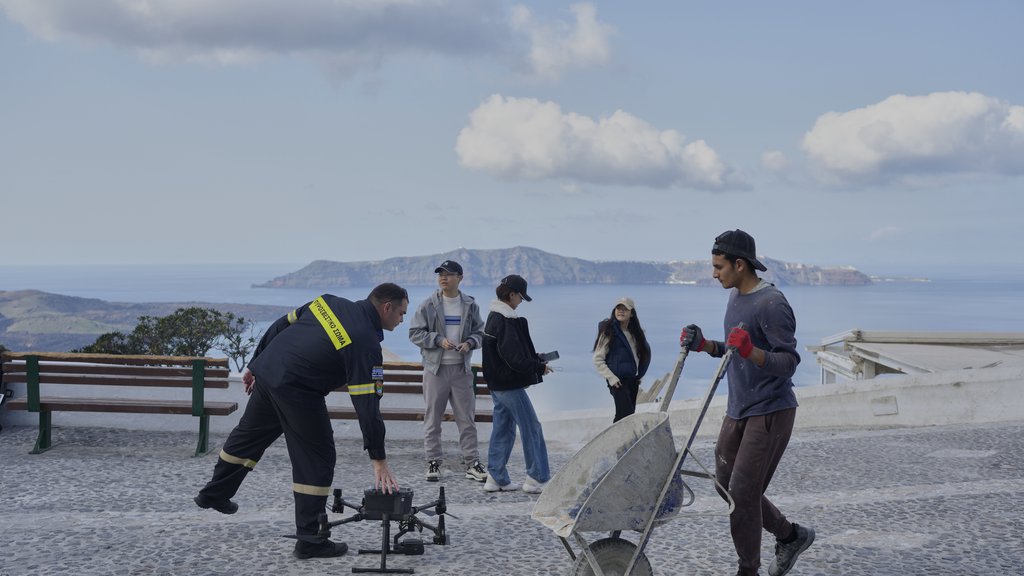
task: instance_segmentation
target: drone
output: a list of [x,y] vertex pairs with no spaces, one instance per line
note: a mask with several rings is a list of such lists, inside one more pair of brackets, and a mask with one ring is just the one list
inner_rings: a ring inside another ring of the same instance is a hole
[[[354,515],[335,521],[330,521],[326,512],[318,515],[319,526],[318,539],[325,540],[330,537],[332,527],[352,522],[367,520],[381,520],[383,525],[381,549],[359,549],[358,554],[381,554],[380,568],[370,568],[352,567],[352,573],[414,573],[412,568],[388,568],[386,563],[388,554],[423,555],[425,550],[423,540],[416,538],[401,540],[402,536],[414,531],[421,532],[426,529],[433,533],[432,545],[448,545],[450,540],[445,528],[445,515],[455,517],[447,513],[445,489],[442,485],[437,500],[421,506],[413,506],[413,490],[401,489],[387,494],[376,488],[369,488],[364,491],[362,503],[357,505],[343,499],[341,488],[334,488],[330,512],[340,514],[347,507],[356,511]],[[437,516],[437,525],[431,525],[416,516],[420,513]],[[397,522],[399,530],[392,540],[390,533],[390,522]]]

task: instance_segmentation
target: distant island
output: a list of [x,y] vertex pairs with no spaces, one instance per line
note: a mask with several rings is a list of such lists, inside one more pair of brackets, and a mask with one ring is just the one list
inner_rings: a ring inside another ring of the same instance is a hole
[[[480,250],[460,248],[446,253],[412,257],[398,257],[380,261],[349,262],[315,261],[297,271],[253,286],[267,288],[291,288],[325,290],[356,286],[371,286],[384,282],[395,282],[404,286],[436,286],[435,267],[445,259],[457,260],[466,268],[465,286],[494,286],[508,273],[520,273],[533,285],[662,284],[718,286],[711,274],[710,260],[658,262],[622,261],[593,261],[557,255],[529,247],[515,247],[506,249]],[[180,308],[200,306],[234,314],[256,322],[271,321],[290,311],[289,307],[249,304],[184,302],[170,303],[121,303],[49,293],[36,290],[0,291],[0,343],[11,350],[66,351],[92,343],[101,334],[114,331],[131,332],[140,316],[165,316]],[[833,286],[858,286],[871,284],[873,279],[851,267],[820,267],[760,257],[769,270],[760,276],[778,285]],[[902,279],[875,278],[876,282],[897,281]]]
[[[554,254],[528,246],[489,250],[460,248],[446,253],[409,257],[397,257],[379,261],[344,262],[317,260],[298,270],[252,286],[260,288],[328,289],[355,286],[371,286],[384,282],[394,282],[404,286],[433,286],[437,282],[433,271],[440,262],[447,259],[458,261],[466,270],[464,284],[470,286],[493,286],[509,273],[521,274],[533,285],[608,284],[675,284],[705,286],[718,286],[711,274],[711,260],[686,260],[663,262],[619,261],[593,261]],[[851,267],[825,267],[785,262],[765,257],[758,257],[769,270],[760,276],[780,286],[791,285],[822,286],[859,286],[872,284],[871,277]]]
[[100,334],[116,331],[129,332],[134,329],[139,316],[167,316],[179,308],[198,307],[215,309],[225,313],[230,312],[251,321],[272,321],[287,313],[292,308],[280,306],[228,303],[217,304],[194,302],[166,303],[123,303],[55,294],[36,290],[0,291],[0,343],[12,350],[56,351],[64,352],[93,343]]

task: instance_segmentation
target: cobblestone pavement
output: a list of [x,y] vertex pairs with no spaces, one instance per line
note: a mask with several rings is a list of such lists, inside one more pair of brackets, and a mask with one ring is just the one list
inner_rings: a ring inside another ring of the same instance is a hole
[[[294,541],[281,537],[293,531],[290,467],[282,440],[273,445],[238,493],[239,512],[231,517],[195,507],[191,499],[209,477],[218,452],[193,458],[194,434],[87,428],[55,428],[53,450],[41,455],[28,455],[35,438],[35,427],[14,427],[0,432],[0,576],[45,575],[264,575],[350,574],[353,567],[379,567],[379,556],[350,553],[342,558],[299,561],[290,556]],[[818,540],[800,559],[791,575],[1018,575],[1024,563],[1022,498],[1024,489],[1024,421],[1004,424],[903,429],[797,431],[768,493],[791,520],[815,527]],[[519,492],[491,494],[450,468],[443,479],[454,519],[449,519],[450,546],[427,546],[424,556],[389,555],[388,566],[410,568],[423,575],[560,575],[569,573],[573,561],[554,534],[529,517],[536,497]],[[646,553],[657,575],[730,575],[736,571],[724,505],[706,481],[696,481],[696,503],[675,520],[654,530]],[[416,505],[436,498],[438,484],[425,482],[420,442],[412,440],[389,441],[389,461],[403,484],[414,489]],[[336,485],[352,496],[371,482],[371,468],[358,439],[339,438]],[[337,527],[333,536],[355,548],[380,547],[381,523],[361,522]],[[553,470],[565,463],[575,450],[552,442],[550,449]],[[524,478],[522,454],[517,448],[510,465],[514,480]],[[695,450],[702,461],[711,464],[712,442],[699,440]],[[762,574],[766,574],[773,550],[769,537],[764,541]],[[457,454],[453,428],[446,431],[446,454]],[[218,447],[224,437],[215,435],[211,444]]]

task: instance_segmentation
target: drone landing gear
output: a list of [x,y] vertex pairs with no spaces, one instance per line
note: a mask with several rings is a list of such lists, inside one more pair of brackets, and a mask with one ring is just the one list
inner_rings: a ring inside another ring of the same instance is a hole
[[[412,546],[407,546],[405,542],[398,542],[403,532],[396,534],[394,548],[389,548],[390,540],[389,536],[390,530],[390,514],[382,514],[382,520],[383,528],[381,549],[359,549],[358,554],[381,554],[380,568],[370,568],[352,567],[352,573],[407,573],[411,574],[415,571],[411,568],[387,568],[386,562],[388,554],[394,554],[398,553],[409,554],[412,552],[406,552],[407,548],[415,548]],[[423,554],[423,542],[417,539],[419,554]]]
[[[414,573],[412,568],[387,568],[387,558],[388,554],[421,555],[425,552],[423,540],[410,538],[401,541],[402,536],[414,530],[422,532],[425,527],[433,533],[432,544],[449,545],[449,538],[445,529],[446,504],[444,487],[440,487],[438,499],[426,505],[417,507],[412,505],[413,492],[409,490],[402,490],[389,494],[385,494],[375,489],[365,489],[363,503],[358,506],[343,500],[341,489],[335,489],[331,512],[341,513],[346,505],[358,512],[351,517],[332,522],[328,521],[326,512],[320,515],[320,525],[319,538],[326,539],[330,537],[330,527],[361,520],[382,520],[382,540],[380,549],[359,549],[358,554],[381,554],[380,568],[370,568],[352,567],[352,573]],[[422,511],[426,514],[436,514],[439,518],[436,526],[426,523],[415,515]],[[399,531],[392,540],[390,534],[390,525],[392,521],[398,522]]]

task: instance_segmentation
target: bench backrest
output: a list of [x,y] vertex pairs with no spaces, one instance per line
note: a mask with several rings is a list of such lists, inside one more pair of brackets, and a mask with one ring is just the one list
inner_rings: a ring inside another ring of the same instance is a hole
[[230,371],[227,359],[220,358],[60,353],[4,352],[2,356],[2,378],[5,383],[26,383],[26,396],[30,411],[39,411],[40,385],[50,384],[192,388],[194,415],[202,415],[204,388],[227,388]]
[[[26,383],[30,389],[28,393],[30,404],[34,394],[38,398],[38,386],[42,384],[60,384],[83,385],[227,388],[230,371],[227,359],[216,358],[60,353],[3,352],[2,378],[5,383]],[[405,394],[422,394],[423,365],[417,362],[386,362],[383,367],[386,393]],[[489,394],[480,366],[474,364],[474,389],[477,396]]]

